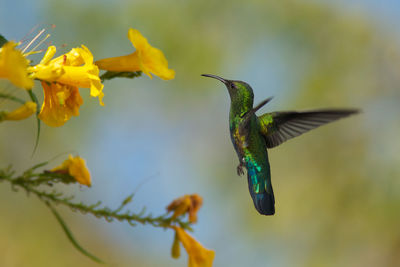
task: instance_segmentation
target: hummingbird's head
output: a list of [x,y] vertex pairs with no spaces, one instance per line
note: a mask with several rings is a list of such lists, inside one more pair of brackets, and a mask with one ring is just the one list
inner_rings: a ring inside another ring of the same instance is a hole
[[254,97],[253,91],[249,84],[245,82],[236,80],[228,80],[215,75],[207,74],[202,74],[202,76],[216,79],[224,83],[227,88],[232,102],[238,102],[250,106],[250,109],[253,105],[253,101]]

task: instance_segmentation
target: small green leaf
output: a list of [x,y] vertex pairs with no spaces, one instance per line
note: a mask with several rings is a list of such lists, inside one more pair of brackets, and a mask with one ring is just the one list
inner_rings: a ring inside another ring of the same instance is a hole
[[59,214],[53,207],[49,202],[46,202],[47,205],[50,209],[63,229],[68,238],[76,249],[80,251],[80,252],[88,257],[94,261],[100,263],[104,263],[103,261],[90,253],[80,246],[78,242],[76,241],[71,232],[64,221]]
[[48,164],[48,161],[44,161],[46,162],[42,162],[35,165],[30,168],[29,170],[34,170],[38,168],[42,167]]
[[127,197],[123,200],[122,205],[124,206],[131,202],[134,195],[134,193],[133,193]]
[[100,78],[102,81],[109,80],[116,78],[128,78],[132,79],[138,77],[140,77],[142,73],[141,71],[133,72],[116,72],[108,71],[106,72],[100,76]]
[[4,36],[0,34],[0,47],[2,47],[5,43],[9,42],[8,41]]

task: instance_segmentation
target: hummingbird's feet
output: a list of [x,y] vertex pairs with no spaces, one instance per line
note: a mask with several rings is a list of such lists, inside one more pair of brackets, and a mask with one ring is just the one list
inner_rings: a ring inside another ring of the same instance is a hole
[[237,167],[237,172],[238,176],[244,175],[243,166],[243,165],[241,162]]

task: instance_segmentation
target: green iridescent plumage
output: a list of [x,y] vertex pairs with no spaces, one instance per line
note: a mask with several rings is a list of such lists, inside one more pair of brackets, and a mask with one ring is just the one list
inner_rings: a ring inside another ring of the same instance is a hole
[[268,159],[267,148],[272,148],[290,139],[322,125],[358,112],[359,111],[353,109],[341,110],[321,110],[301,112],[291,111],[267,113],[257,117],[254,113],[273,98],[268,98],[255,107],[253,107],[254,94],[252,88],[246,83],[242,81],[231,80],[227,80],[217,76],[208,74],[202,76],[214,78],[222,82],[226,85],[230,96],[231,102],[229,117],[230,136],[234,147],[239,159],[239,164],[237,168],[238,175],[243,174],[243,166],[247,171],[249,190],[256,208],[259,213],[265,215],[273,215],[275,212],[275,201],[271,181],[270,167]]

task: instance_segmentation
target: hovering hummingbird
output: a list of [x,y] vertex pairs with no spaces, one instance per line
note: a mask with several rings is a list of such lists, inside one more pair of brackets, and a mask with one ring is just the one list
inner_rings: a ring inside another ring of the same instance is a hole
[[234,80],[228,80],[215,75],[207,74],[202,74],[202,76],[213,78],[218,80],[225,84],[228,90],[231,101],[229,119],[230,137],[239,159],[239,164],[237,167],[237,173],[239,176],[244,174],[243,167],[247,169],[248,184],[251,197],[258,212],[264,215],[273,215],[275,212],[275,202],[271,179],[270,168],[267,149],[275,147],[288,140],[320,126],[347,116],[358,113],[357,109],[333,109],[306,111],[301,112],[293,111],[287,111],[267,113],[256,117],[255,112],[269,102],[273,97],[266,99],[253,108],[254,93],[250,85],[242,81]]

